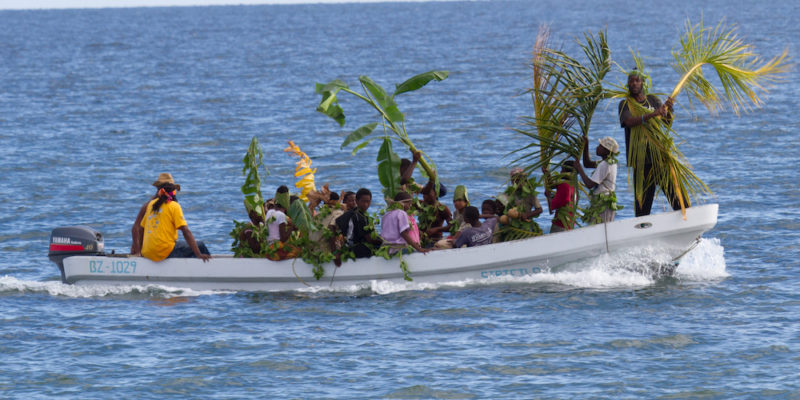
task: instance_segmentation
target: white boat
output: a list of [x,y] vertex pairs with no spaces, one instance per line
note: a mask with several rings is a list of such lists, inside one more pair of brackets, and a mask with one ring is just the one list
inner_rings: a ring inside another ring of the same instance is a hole
[[[324,266],[326,274],[319,280],[314,277],[313,266],[298,259],[278,261],[217,255],[207,262],[194,258],[172,258],[159,262],[128,255],[107,255],[103,253],[102,235],[86,227],[67,227],[54,229],[50,242],[50,258],[60,266],[64,283],[80,285],[101,284],[131,285],[153,284],[202,290],[278,291],[301,289],[309,286],[340,287],[368,283],[374,280],[404,282],[404,275],[400,268],[400,257],[388,260],[378,257],[344,262],[338,269],[331,263]],[[484,280],[500,277],[520,277],[544,272],[564,264],[626,249],[655,246],[665,251],[676,261],[695,245],[703,233],[714,227],[717,221],[718,204],[687,208],[685,217],[678,211],[622,220],[531,238],[476,247],[433,251],[426,254],[414,253],[403,256],[413,281],[440,283],[470,280]],[[75,228],[91,230],[85,238],[76,233]],[[88,251],[96,255],[80,255]]]

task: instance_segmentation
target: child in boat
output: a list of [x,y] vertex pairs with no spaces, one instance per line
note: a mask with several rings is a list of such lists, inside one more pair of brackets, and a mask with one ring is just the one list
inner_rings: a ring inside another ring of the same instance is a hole
[[269,209],[265,216],[265,220],[268,226],[269,233],[268,238],[268,243],[272,243],[277,241],[286,242],[289,237],[290,231],[286,213],[289,207],[290,195],[287,187],[282,184],[277,190],[274,200],[273,208]]
[[[567,160],[562,163],[562,167],[560,175],[560,182],[556,187],[555,195],[549,190],[545,192],[550,212],[550,214],[555,214],[551,224],[550,233],[554,233],[573,229],[575,224],[575,212],[577,204],[577,192],[572,182],[572,178],[574,171],[572,160]],[[542,169],[543,173],[547,174],[547,167],[543,165]]]
[[[346,212],[339,202],[340,196],[334,192],[330,192],[325,195],[323,204],[320,208],[319,212],[315,213],[314,218],[316,222],[320,225],[322,229],[311,232],[308,238],[313,242],[318,243],[322,251],[329,252],[336,248],[335,237],[337,230],[335,220]],[[326,230],[331,233],[325,234]]]
[[442,239],[443,233],[446,229],[444,226],[445,222],[449,223],[452,219],[452,214],[447,206],[439,202],[433,181],[430,181],[422,188],[423,200],[415,212],[418,216],[420,230],[423,234],[422,241],[423,247],[430,247],[438,241]]
[[592,161],[588,153],[588,141],[584,140],[584,150],[583,159],[585,168],[596,168],[591,177],[587,176],[577,159],[574,165],[579,175],[587,188],[591,189],[590,206],[584,213],[582,220],[587,223],[594,224],[612,222],[615,217],[615,212],[622,208],[617,205],[615,191],[616,180],[618,163],[616,157],[619,153],[619,147],[615,139],[607,136],[598,140],[599,144],[596,149],[596,154],[603,159],[599,162]]
[[471,226],[463,230],[455,242],[454,247],[459,248],[463,246],[471,247],[489,244],[492,242],[493,235],[492,228],[484,224],[479,221],[479,213],[477,207],[469,206],[464,209],[464,221]]
[[[141,252],[144,257],[154,261],[159,261],[169,258],[182,258],[195,257],[206,261],[211,258],[209,251],[202,242],[196,242],[192,233],[189,229],[185,220],[176,196],[179,186],[173,183],[164,183],[160,187],[156,198],[150,201],[140,224],[143,231],[143,238]],[[185,241],[177,241],[179,229],[182,233]]]
[[277,189],[272,208],[268,210],[265,216],[265,220],[268,226],[268,239],[267,258],[275,261],[298,257],[296,256],[300,253],[300,249],[288,243],[291,234],[294,229],[289,219],[286,214],[290,206],[292,199],[286,186],[282,185]]
[[434,248],[441,249],[447,249],[452,248],[455,241],[459,236],[462,231],[471,225],[464,220],[464,209],[469,206],[469,202],[466,187],[463,185],[459,185],[454,189],[453,200],[454,209],[452,218],[449,222],[447,228],[450,234],[447,238],[437,241]]
[[496,210],[496,200],[487,199],[482,203],[481,208],[481,215],[478,217],[484,219],[483,226],[487,226],[491,228],[493,234],[493,238],[492,243],[497,242],[497,236],[495,235],[498,229],[498,218]]
[[373,239],[370,234],[366,229],[369,225],[369,218],[367,211],[371,204],[372,194],[367,188],[360,188],[355,195],[357,208],[348,210],[344,214],[335,220],[337,228],[344,237],[346,246],[352,250],[356,258],[366,258],[373,255],[372,247],[381,245],[381,239]]
[[347,191],[342,194],[341,199],[342,205],[345,212],[349,210],[355,209],[357,207],[356,202],[356,193],[351,191]]
[[390,210],[384,214],[381,224],[381,236],[385,243],[393,248],[389,250],[391,254],[410,246],[415,250],[424,253],[430,251],[421,247],[418,227],[413,217],[406,212],[411,208],[412,198],[407,192],[400,192],[394,197],[394,201],[389,206]]

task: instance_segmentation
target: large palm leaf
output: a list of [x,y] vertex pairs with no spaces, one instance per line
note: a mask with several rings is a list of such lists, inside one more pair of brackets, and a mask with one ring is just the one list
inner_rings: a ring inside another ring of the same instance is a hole
[[[685,33],[681,39],[680,48],[673,52],[674,59],[673,68],[682,76],[671,95],[674,99],[682,90],[688,93],[690,105],[694,99],[701,101],[711,113],[723,108],[724,103],[728,103],[737,116],[741,110],[749,110],[752,106],[759,107],[762,102],[758,92],[766,92],[769,85],[780,80],[790,67],[787,50],[781,54],[760,65],[760,58],[753,52],[753,47],[738,37],[736,26],[728,26],[721,22],[713,29],[704,27],[703,22],[693,26],[687,19]],[[722,87],[721,90],[708,81],[703,73],[703,67],[711,67],[716,74]]]
[[610,68],[610,53],[604,32],[595,35],[588,31],[584,36],[584,42],[577,41],[586,61],[582,63],[577,59],[550,45],[549,31],[546,27],[540,29],[534,49],[532,61],[533,87],[527,91],[531,94],[534,116],[523,118],[525,127],[516,131],[534,140],[517,151],[518,157],[514,162],[524,163],[529,171],[549,165],[554,158],[578,158],[582,152],[584,138],[588,133],[594,111],[598,103],[603,97],[602,81]]

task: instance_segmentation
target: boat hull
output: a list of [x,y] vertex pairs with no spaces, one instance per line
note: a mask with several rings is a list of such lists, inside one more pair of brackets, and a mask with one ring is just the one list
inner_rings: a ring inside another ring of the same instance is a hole
[[[716,204],[687,208],[685,220],[680,212],[672,212],[611,222],[527,239],[477,247],[434,251],[426,254],[416,253],[403,256],[414,282],[442,283],[469,280],[479,281],[499,277],[520,277],[540,273],[563,264],[597,256],[606,253],[638,247],[658,247],[673,257],[681,257],[701,235],[716,225],[718,208]],[[155,284],[199,290],[279,291],[300,289],[311,286],[344,287],[375,281],[404,282],[399,258],[388,260],[378,257],[348,261],[338,268],[331,264],[325,264],[325,274],[319,281],[313,277],[313,266],[298,259],[275,261],[227,256],[216,256],[207,262],[196,259],[172,259],[156,262],[140,257],[122,256],[72,256],[64,259],[64,281],[74,284],[111,284],[122,285]]]

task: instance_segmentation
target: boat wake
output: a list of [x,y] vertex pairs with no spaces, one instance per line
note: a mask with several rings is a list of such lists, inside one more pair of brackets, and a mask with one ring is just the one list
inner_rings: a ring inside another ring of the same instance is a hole
[[366,285],[355,285],[350,287],[328,288],[308,288],[302,290],[308,292],[346,292],[360,294],[368,293],[382,295],[405,291],[468,287],[503,284],[533,286],[547,290],[592,289],[605,290],[642,288],[670,279],[682,282],[693,282],[714,281],[727,277],[723,248],[718,238],[703,239],[676,264],[667,252],[658,248],[638,248],[609,254],[605,254],[591,260],[584,260],[545,270],[541,273],[520,277],[503,276],[480,280],[467,280],[443,283],[429,283],[373,281]]
[[89,285],[85,286],[65,284],[59,281],[33,281],[21,280],[11,276],[0,276],[0,294],[5,295],[17,293],[39,293],[65,297],[80,298],[105,297],[136,298],[163,299],[178,297],[189,297],[232,292],[212,291],[199,291],[183,288],[170,287],[159,285]]

